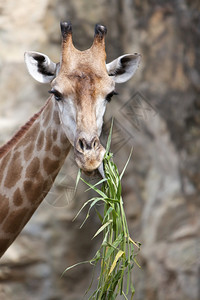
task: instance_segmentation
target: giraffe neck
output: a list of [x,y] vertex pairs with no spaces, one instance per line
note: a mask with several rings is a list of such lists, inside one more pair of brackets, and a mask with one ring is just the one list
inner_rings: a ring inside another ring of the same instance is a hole
[[2,148],[0,159],[0,257],[4,253],[21,231],[50,189],[70,149],[70,144],[61,126],[59,116],[57,103],[53,99],[49,99],[46,104],[39,113],[34,116],[15,136],[7,145]]

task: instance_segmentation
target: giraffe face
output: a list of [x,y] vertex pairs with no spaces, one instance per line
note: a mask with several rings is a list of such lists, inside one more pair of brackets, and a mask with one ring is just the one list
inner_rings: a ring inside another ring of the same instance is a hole
[[108,100],[107,99],[114,95],[115,83],[109,76],[105,67],[103,71],[96,70],[93,65],[81,65],[82,57],[75,67],[76,68],[70,70],[70,72],[61,66],[58,76],[53,80],[51,92],[54,96],[54,98],[58,105],[60,118],[63,128],[69,140],[74,147],[75,159],[79,167],[88,172],[92,171],[98,168],[102,161],[105,153],[105,150],[101,144],[99,138],[101,133],[103,122],[103,118]]
[[129,54],[121,56],[110,63],[106,65],[106,55],[105,51],[104,38],[106,31],[105,26],[97,25],[95,29],[95,36],[93,44],[90,49],[83,51],[79,51],[73,46],[72,39],[71,24],[67,23],[61,23],[61,28],[63,39],[61,64],[54,64],[46,55],[34,52],[25,52],[25,59],[29,72],[35,79],[41,82],[51,82],[51,93],[59,112],[60,119],[60,123],[67,137],[73,146],[74,150],[75,159],[79,167],[87,172],[91,172],[100,166],[105,153],[105,149],[101,144],[99,138],[101,133],[103,122],[103,118],[107,103],[115,93],[115,83],[125,82],[132,77],[138,67],[140,59],[140,55],[135,53],[134,55]]

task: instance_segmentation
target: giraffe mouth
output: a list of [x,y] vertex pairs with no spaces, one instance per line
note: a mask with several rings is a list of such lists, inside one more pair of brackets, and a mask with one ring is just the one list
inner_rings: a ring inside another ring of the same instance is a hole
[[103,164],[102,162],[104,157],[105,151],[104,147],[100,144],[98,148],[98,150],[94,150],[94,149],[86,151],[83,153],[79,152],[76,148],[74,148],[74,152],[75,160],[80,169],[82,169],[86,174],[91,176],[96,175],[96,172],[99,172],[102,176],[103,172]]
[[94,177],[98,176],[99,177],[105,178],[104,168],[103,161],[98,168],[93,171],[83,171],[85,174],[86,175],[90,177]]

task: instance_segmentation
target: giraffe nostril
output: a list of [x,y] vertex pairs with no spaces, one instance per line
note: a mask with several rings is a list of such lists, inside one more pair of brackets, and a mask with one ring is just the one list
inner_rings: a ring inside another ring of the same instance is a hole
[[94,149],[97,149],[99,145],[99,139],[96,137],[95,137],[92,142],[91,145],[92,143],[91,147]]
[[79,139],[79,144],[80,148],[84,153],[84,143],[82,139]]

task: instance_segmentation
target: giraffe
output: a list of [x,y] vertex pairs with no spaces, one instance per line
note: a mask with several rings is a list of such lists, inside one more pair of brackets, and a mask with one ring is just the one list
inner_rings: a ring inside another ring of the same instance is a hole
[[31,51],[25,52],[25,62],[30,75],[39,82],[51,84],[50,96],[44,105],[5,145],[0,148],[0,258],[19,234],[47,194],[67,156],[72,146],[74,150],[74,157],[77,164],[84,172],[90,173],[97,169],[101,166],[105,151],[99,140],[101,132],[106,105],[115,93],[115,84],[124,82],[131,78],[137,69],[140,61],[140,54],[124,54],[106,65],[105,38],[107,28],[101,25],[96,25],[93,43],[89,49],[82,51],[75,48],[72,39],[72,27],[71,22],[60,22],[62,38],[61,53],[61,59],[59,63],[54,63],[45,54]]

